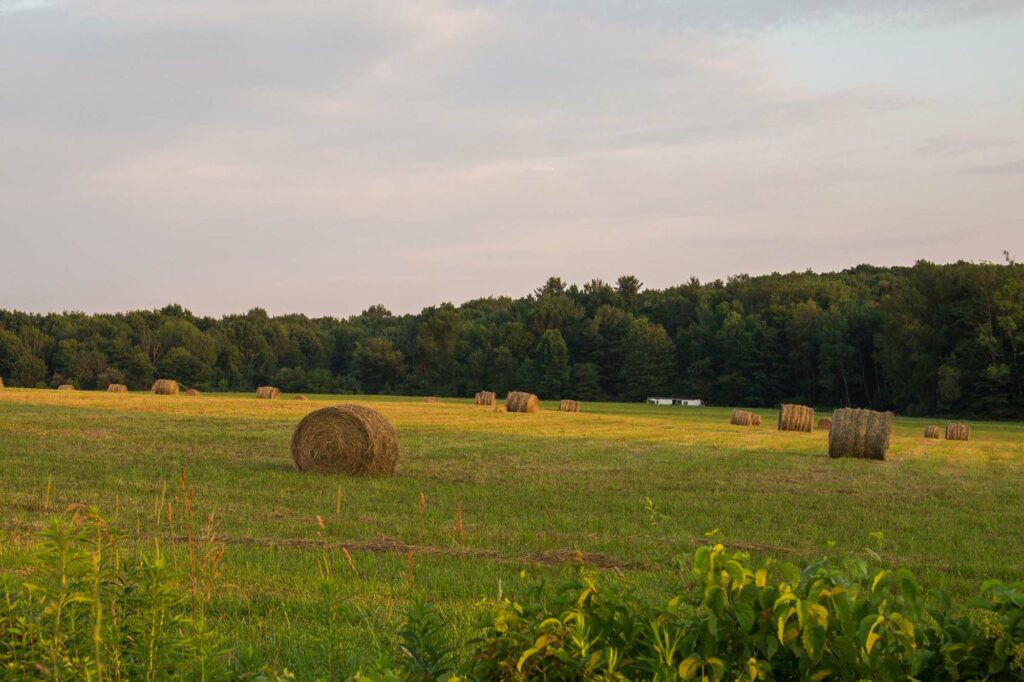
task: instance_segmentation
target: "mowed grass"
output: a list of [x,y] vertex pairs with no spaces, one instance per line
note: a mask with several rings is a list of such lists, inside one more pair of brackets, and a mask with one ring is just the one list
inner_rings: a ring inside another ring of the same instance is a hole
[[[436,406],[408,398],[315,396],[309,401],[255,399],[252,395],[165,396],[5,389],[0,396],[0,571],[30,571],[25,555],[48,518],[77,503],[97,506],[129,545],[151,552],[157,542],[185,576],[180,478],[183,470],[204,524],[211,514],[217,538],[227,546],[212,616],[234,644],[250,644],[263,657],[310,677],[324,672],[329,648],[348,671],[392,649],[404,608],[413,595],[423,595],[438,604],[464,637],[469,633],[475,601],[516,591],[538,577],[556,577],[578,553],[610,579],[630,581],[652,597],[668,594],[680,584],[673,558],[687,555],[715,529],[724,543],[764,556],[804,563],[830,554],[860,554],[872,546],[887,564],[911,568],[927,583],[965,597],[985,578],[1024,579],[1024,425],[974,422],[971,442],[925,441],[920,434],[929,420],[898,419],[888,461],[829,460],[826,433],[781,433],[774,430],[775,411],[761,410],[763,427],[730,427],[728,409],[585,403],[581,414],[561,414],[551,402],[538,414],[511,414],[453,399]],[[376,407],[398,427],[402,450],[399,473],[392,478],[366,479],[301,474],[292,468],[288,445],[295,423],[318,406],[347,401]],[[326,555],[339,579],[339,594],[324,596],[318,563]],[[340,547],[348,548],[359,574],[352,573]],[[881,548],[869,535],[882,532]],[[341,620],[328,628],[332,610]]]

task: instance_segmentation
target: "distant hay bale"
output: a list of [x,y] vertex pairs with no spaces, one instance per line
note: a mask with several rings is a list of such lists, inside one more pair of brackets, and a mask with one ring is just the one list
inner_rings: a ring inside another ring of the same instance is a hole
[[924,433],[924,438],[929,439],[939,439],[941,436],[941,432],[939,427],[935,425],[925,426]]
[[61,391],[72,391],[76,390],[74,385],[70,384],[63,384],[58,386],[56,390]]
[[438,404],[442,403],[440,397],[436,396],[425,396],[423,399],[423,403]]
[[2,377],[0,377],[0,389],[4,388],[4,385]]
[[747,426],[752,426],[757,425],[761,422],[759,416],[747,411],[737,409],[733,409],[730,419],[730,425]]
[[969,441],[970,433],[971,428],[969,424],[961,423],[953,423],[947,425],[945,431],[945,438],[948,440]]
[[303,401],[308,400],[307,396],[301,395],[297,395],[292,399]]
[[483,406],[491,406],[495,404],[496,398],[496,393],[492,391],[481,391],[476,393],[474,399],[474,405]]
[[580,410],[580,405],[579,401],[571,400],[561,400],[560,402],[559,411],[563,412],[578,413]]
[[388,475],[394,473],[399,455],[398,439],[395,429],[385,417],[373,409],[358,405],[344,404],[318,409],[308,414],[299,422],[292,436],[290,448],[295,465],[301,471],[306,471],[355,475]]
[[829,430],[832,425],[832,420],[828,418],[823,418],[818,421],[817,426],[818,430]]
[[110,384],[107,389],[108,392],[115,393],[127,393],[128,389],[126,385],[122,384]]
[[280,391],[278,388],[270,386],[262,386],[257,388],[256,393],[256,399],[276,399],[280,396]]
[[814,409],[806,406],[790,404],[783,404],[780,408],[778,423],[778,431],[788,431],[811,432],[814,419]]
[[880,412],[864,409],[840,408],[833,413],[832,424],[829,433],[829,456],[833,458],[847,457],[883,460],[889,448],[893,421],[893,412]]
[[536,395],[529,393],[517,391],[513,391],[508,393],[506,400],[506,412],[532,413],[537,412],[541,409],[539,401]]
[[166,379],[158,379],[152,386],[152,393],[159,395],[179,395],[180,387],[177,381]]
[[185,393],[187,396],[196,397],[200,396],[201,392],[197,389],[193,388],[189,388]]

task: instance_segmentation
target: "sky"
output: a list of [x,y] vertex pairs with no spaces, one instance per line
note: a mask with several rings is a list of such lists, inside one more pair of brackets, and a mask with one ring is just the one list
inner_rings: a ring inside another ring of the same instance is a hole
[[398,313],[491,295],[525,295],[552,274],[577,283],[629,274],[656,288],[738,274],[936,261],[1024,259],[1024,0],[553,0],[324,2],[309,0],[0,0],[0,309],[109,312],[179,303],[199,314],[220,315],[261,307],[273,313],[348,316],[379,303]]

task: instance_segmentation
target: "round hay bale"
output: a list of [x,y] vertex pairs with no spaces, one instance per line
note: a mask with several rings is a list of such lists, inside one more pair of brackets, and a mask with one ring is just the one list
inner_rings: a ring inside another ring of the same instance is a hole
[[567,400],[561,400],[559,410],[562,412],[578,413],[580,410],[580,405],[579,401],[571,400],[565,399]]
[[352,475],[389,475],[395,471],[399,455],[398,439],[395,429],[385,417],[373,409],[358,405],[344,404],[318,409],[308,414],[299,422],[292,436],[290,448],[296,467],[301,471],[340,473]]
[[752,412],[736,409],[734,409],[730,417],[730,425],[747,426],[755,425],[755,416]]
[[256,393],[256,399],[276,399],[280,396],[280,391],[278,388],[270,386],[262,386],[257,388]]
[[752,426],[760,426],[762,423],[762,419],[761,415],[752,412]]
[[126,385],[122,384],[110,384],[107,389],[107,392],[116,393],[127,393],[128,389]]
[[889,448],[893,421],[893,413],[862,409],[840,408],[833,413],[832,423],[829,433],[829,456],[833,458],[848,457],[883,460]]
[[2,377],[0,377],[0,389],[4,388],[4,385]]
[[927,439],[939,439],[941,436],[941,432],[939,427],[935,425],[925,426],[923,437]]
[[778,431],[786,431],[811,432],[814,420],[814,409],[807,406],[791,404],[782,404],[780,407],[778,426]]
[[480,391],[474,395],[474,405],[483,406],[491,406],[495,404],[496,396],[495,392],[489,391]]
[[152,393],[159,395],[179,395],[180,387],[177,381],[166,379],[158,379],[152,386]]
[[437,396],[426,396],[422,399],[424,403],[435,404],[441,404],[441,399]]
[[946,425],[945,434],[945,438],[949,440],[969,441],[970,433],[971,428],[969,424],[961,423],[955,423]]
[[201,395],[201,393],[198,389],[192,388],[190,388],[184,393],[188,396],[193,397],[197,397]]
[[818,430],[829,430],[832,424],[832,420],[828,418],[823,418],[818,421],[817,426]]
[[297,395],[292,399],[297,400],[304,401],[308,400],[307,396],[301,395]]
[[63,384],[58,386],[56,390],[61,391],[72,391],[76,390],[74,385],[70,384]]
[[532,413],[537,412],[541,409],[539,401],[536,395],[529,393],[517,391],[513,391],[507,394],[506,403],[506,412]]

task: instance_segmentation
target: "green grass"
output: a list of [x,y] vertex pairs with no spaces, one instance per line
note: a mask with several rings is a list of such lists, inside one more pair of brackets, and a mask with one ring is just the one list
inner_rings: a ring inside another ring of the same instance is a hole
[[[673,562],[717,528],[724,544],[803,563],[829,552],[858,553],[875,544],[871,532],[884,534],[880,553],[888,564],[911,568],[927,584],[968,596],[985,577],[1018,580],[1024,576],[1024,425],[975,422],[970,443],[922,440],[926,420],[898,419],[888,461],[828,460],[825,433],[799,434],[774,431],[774,411],[762,410],[764,427],[730,427],[727,409],[585,404],[581,414],[559,414],[550,402],[539,415],[508,414],[450,399],[440,406],[403,398],[357,397],[394,421],[403,447],[399,473],[390,479],[361,479],[301,474],[293,470],[287,448],[292,429],[303,414],[339,397],[316,396],[310,401],[257,401],[250,395],[205,395],[198,398],[6,389],[0,393],[0,571],[32,572],[24,557],[47,518],[78,502],[97,506],[130,545],[149,549],[158,541],[185,574],[180,477],[183,469],[203,520],[212,513],[218,539],[227,545],[223,575],[213,603],[215,618],[234,644],[248,643],[270,660],[310,677],[324,669],[327,648],[341,648],[345,670],[391,650],[397,625],[412,594],[425,594],[468,634],[474,601],[501,591],[513,595],[525,581],[566,570],[558,562],[581,550],[594,563],[656,597],[678,584]],[[325,552],[340,581],[341,595],[324,598],[318,565]],[[327,612],[341,614],[336,632],[327,632]],[[348,546],[359,575],[352,575],[340,546]],[[407,577],[410,548],[415,562],[411,587]]]

